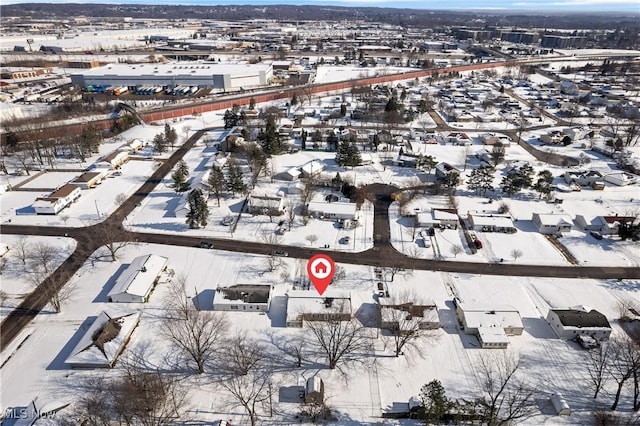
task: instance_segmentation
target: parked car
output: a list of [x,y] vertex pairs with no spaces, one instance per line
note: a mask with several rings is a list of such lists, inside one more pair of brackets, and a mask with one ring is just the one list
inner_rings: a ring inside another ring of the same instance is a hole
[[483,248],[483,244],[482,243],[479,239],[475,239],[474,242],[475,246],[477,249],[481,249]]
[[350,237],[348,236],[344,236],[346,237],[341,238],[339,242],[341,243],[339,244],[349,244],[350,242]]
[[594,238],[598,240],[602,240],[603,239],[603,235],[599,232],[595,231],[590,231],[590,235]]
[[200,248],[211,249],[214,247],[213,243],[202,241],[204,242],[200,242],[199,246]]
[[280,250],[277,250],[273,251],[273,253],[274,256],[284,257],[288,257],[288,253],[286,251]]

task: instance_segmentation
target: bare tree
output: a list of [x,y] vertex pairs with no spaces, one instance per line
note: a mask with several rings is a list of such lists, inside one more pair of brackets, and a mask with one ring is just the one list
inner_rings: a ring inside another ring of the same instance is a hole
[[185,417],[189,399],[188,389],[182,384],[178,377],[156,370],[149,370],[142,366],[124,364],[124,374],[111,378],[104,376],[92,376],[80,385],[83,391],[66,424],[108,425],[115,424],[135,424],[147,426],[168,426],[187,419]]
[[[276,255],[272,252],[266,259],[266,264],[268,272],[272,272],[285,265],[282,258]],[[260,235],[260,237],[264,243],[271,245],[278,245],[282,243],[282,236],[270,231],[263,231]]]
[[311,333],[314,338],[310,345],[321,353],[326,360],[330,369],[335,369],[339,364],[362,356],[370,351],[370,339],[362,325],[355,319],[345,320],[341,320],[336,314],[343,310],[350,309],[338,303],[332,313],[328,313],[323,320],[305,322]]
[[289,201],[287,204],[286,214],[287,216],[287,221],[288,231],[292,231],[290,230],[295,222],[296,213],[295,215],[295,205],[293,202]]
[[596,399],[609,377],[607,372],[608,366],[611,361],[611,353],[609,343],[605,343],[593,350],[588,351],[586,355],[587,369],[590,380],[590,386],[594,391],[593,399]]
[[113,263],[118,259],[118,253],[122,251],[125,248],[134,244],[135,243],[127,239],[129,238],[123,234],[122,230],[110,224],[104,222],[100,222],[91,228],[92,237],[96,239],[99,244],[107,251],[107,255],[99,252],[94,255],[95,260],[100,260],[106,258],[110,258]]
[[46,298],[53,308],[56,313],[61,312],[63,302],[71,297],[76,284],[69,282],[70,276],[62,270],[58,270],[58,273],[53,274],[57,265],[62,258],[59,248],[50,244],[39,242],[30,246],[26,275],[28,280],[36,289],[36,290]]
[[517,374],[520,364],[512,355],[505,352],[500,354],[496,353],[481,355],[475,370],[480,387],[483,394],[476,402],[482,410],[483,421],[490,425],[499,424],[508,424],[513,421],[529,416],[534,411],[534,399],[535,389],[522,380],[518,378]]
[[115,198],[115,204],[118,206],[122,205],[128,198],[127,194],[123,193],[119,193]]
[[403,355],[404,349],[416,349],[419,353],[423,344],[422,339],[430,334],[430,330],[426,329],[424,323],[424,316],[430,308],[414,293],[410,291],[405,291],[395,294],[381,305],[381,327],[386,330],[385,335],[389,337],[393,343],[394,352],[396,357]]
[[26,237],[23,236],[12,246],[11,253],[14,257],[22,263],[22,265],[26,267],[28,261],[31,255],[32,246]]
[[247,375],[231,376],[220,381],[220,385],[230,394],[238,405],[243,407],[249,418],[250,426],[256,426],[258,419],[258,410],[265,407],[272,400],[272,390],[273,386],[271,373],[266,369],[261,370],[251,371]]
[[632,310],[636,312],[640,312],[640,308],[637,303],[633,298],[629,297],[624,297],[626,298],[620,299],[616,302],[615,307],[621,321],[625,321],[629,320],[633,317]]
[[309,241],[310,245],[312,245],[318,240],[318,236],[314,234],[310,234],[305,237],[306,240]]
[[222,358],[220,364],[220,368],[224,374],[234,376],[244,376],[255,370],[262,368],[265,364],[267,351],[265,347],[254,339],[249,338],[246,332],[238,332],[225,343],[225,351],[221,354]]
[[611,377],[615,380],[617,387],[613,403],[610,409],[615,411],[618,406],[622,390],[624,386],[629,379],[633,379],[634,383],[634,396],[633,400],[634,410],[638,410],[640,406],[640,349],[636,343],[628,337],[611,339],[608,345],[611,345],[611,361],[608,366],[608,371]]
[[453,246],[452,244],[450,251],[452,255],[453,255],[455,259],[459,253],[460,254],[465,251],[464,250],[463,247],[459,244],[454,244]]
[[514,260],[515,261],[520,257],[524,254],[523,253],[522,250],[518,249],[513,249],[510,253]]
[[168,315],[162,325],[161,332],[175,347],[185,355],[187,359],[194,363],[199,374],[204,373],[206,364],[211,361],[221,343],[224,339],[229,327],[228,319],[223,312],[214,312],[198,310],[187,295],[186,286],[186,279],[179,279],[172,281],[171,294],[178,298],[167,304]]

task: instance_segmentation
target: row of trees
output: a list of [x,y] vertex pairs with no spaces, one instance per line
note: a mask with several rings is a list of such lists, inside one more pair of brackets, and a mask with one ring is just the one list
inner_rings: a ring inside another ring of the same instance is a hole
[[[534,170],[530,165],[526,164],[508,172],[503,178],[501,184],[502,191],[510,196],[514,195],[522,190],[531,188],[540,194],[541,197],[548,197],[552,191],[553,176],[549,170],[541,170],[534,179]],[[489,165],[485,165],[472,170],[466,183],[468,189],[474,191],[478,194],[485,196],[488,191],[494,191],[495,168]]]
[[162,153],[167,152],[169,147],[173,149],[177,140],[177,133],[174,128],[167,123],[164,128],[164,132],[160,133],[155,136],[153,140],[153,147],[154,151],[158,153]]

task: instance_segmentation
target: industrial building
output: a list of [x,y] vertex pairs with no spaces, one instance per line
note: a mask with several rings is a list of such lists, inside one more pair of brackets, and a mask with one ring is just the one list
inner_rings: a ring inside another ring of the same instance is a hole
[[119,86],[136,87],[146,85],[152,85],[171,88],[181,86],[204,88],[223,91],[233,91],[268,85],[273,73],[272,64],[226,64],[201,62],[197,63],[189,62],[187,63],[148,64],[110,64],[103,67],[85,70],[71,74],[71,83],[78,87],[99,86]]

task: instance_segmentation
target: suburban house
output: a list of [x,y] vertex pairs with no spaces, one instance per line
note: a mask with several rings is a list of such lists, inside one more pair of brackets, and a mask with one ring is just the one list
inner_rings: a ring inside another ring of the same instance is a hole
[[621,171],[617,171],[615,172],[609,173],[603,176],[603,180],[609,183],[619,186],[624,186],[633,184],[637,182],[637,176],[627,172]]
[[318,160],[313,160],[303,165],[300,169],[302,177],[309,177],[321,173],[324,169],[325,166],[323,161]]
[[608,340],[612,331],[610,324],[606,317],[601,313],[593,309],[582,306],[576,306],[571,308],[561,309],[550,309],[547,315],[547,321],[559,338],[570,340],[576,338],[580,335],[587,335],[599,341]]
[[71,181],[71,183],[78,186],[82,189],[88,189],[92,188],[102,182],[105,177],[105,173],[101,172],[85,172]]
[[348,220],[356,220],[358,217],[357,203],[339,201],[331,202],[320,200],[308,202],[307,209],[308,214],[314,217],[322,219],[335,220],[339,219]]
[[484,133],[479,135],[479,140],[485,145],[493,146],[499,143],[506,147],[510,145],[510,139],[505,135],[499,135],[492,133]]
[[539,141],[545,144],[550,144],[554,145],[563,143],[565,141],[571,141],[571,138],[562,132],[558,130],[554,130],[540,136]]
[[483,232],[498,232],[515,233],[517,230],[510,215],[502,214],[492,214],[473,212],[468,212],[467,218],[470,229]]
[[563,232],[570,232],[572,228],[572,220],[567,214],[557,214],[551,213],[547,214],[539,213],[533,213],[532,217],[532,221],[540,233],[545,234],[555,234]]
[[55,215],[74,202],[81,196],[81,188],[74,184],[65,184],[50,194],[46,197],[36,198],[32,206],[37,214],[42,214]]
[[589,186],[595,189],[604,189],[605,186],[603,176],[600,172],[593,170],[588,171],[565,171],[564,175],[564,179],[567,184],[571,184],[575,183],[581,186]]
[[443,162],[441,162],[436,165],[435,170],[436,177],[440,179],[444,179],[448,178],[450,174],[455,174],[453,173],[460,175],[461,171],[447,163]]
[[575,220],[576,226],[587,231],[597,231],[603,234],[617,234],[621,223],[632,223],[637,219],[633,216],[592,216],[576,215]]
[[248,200],[247,208],[249,213],[254,214],[265,214],[273,216],[278,216],[284,213],[285,209],[284,202],[285,198],[281,195],[254,194],[252,193]]
[[220,311],[241,311],[268,312],[270,307],[272,286],[264,284],[237,284],[227,287],[218,287],[215,291],[213,298],[213,310]]
[[108,165],[110,169],[115,169],[119,167],[126,162],[129,158],[129,153],[126,151],[115,151],[103,157],[98,160],[99,163],[103,163]]
[[562,131],[563,134],[570,137],[572,141],[580,140],[584,139],[594,131],[588,127],[570,127],[568,128],[564,128]]
[[120,275],[108,295],[109,302],[128,303],[143,303],[148,301],[148,297],[158,281],[161,273],[166,269],[168,260],[166,257],[150,254],[134,258],[131,263]]
[[422,227],[433,227],[457,229],[459,222],[459,218],[454,209],[440,209],[432,208],[430,212],[421,212],[416,214],[416,225]]
[[399,303],[395,303],[386,298],[379,298],[380,320],[381,318],[380,328],[392,330],[398,329],[401,325],[399,320],[404,317],[404,320],[417,323],[419,329],[438,329],[440,326],[439,316],[436,304],[432,302],[425,304],[414,304],[413,302]]
[[[457,145],[472,145],[472,140],[469,135],[463,132],[452,132],[448,134],[445,140],[446,143]],[[471,116],[470,121],[474,120],[474,116]],[[459,119],[456,121],[460,121]]]
[[495,349],[505,348],[509,345],[508,335],[522,335],[524,328],[519,312],[511,306],[505,305],[492,306],[463,303],[454,299],[458,319],[462,325],[465,333],[477,336],[482,348],[488,348]]
[[142,312],[138,312],[116,317],[112,317],[103,310],[85,331],[77,344],[66,359],[65,363],[74,368],[112,368],[138,323]]
[[349,291],[327,289],[321,297],[316,291],[304,290],[290,290],[287,294],[287,304],[286,327],[303,327],[304,321],[319,321],[323,320],[342,321],[349,321],[352,317],[351,295]]

